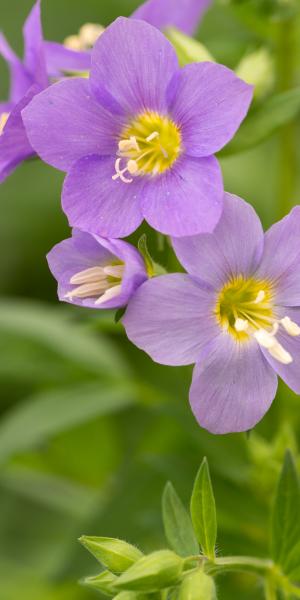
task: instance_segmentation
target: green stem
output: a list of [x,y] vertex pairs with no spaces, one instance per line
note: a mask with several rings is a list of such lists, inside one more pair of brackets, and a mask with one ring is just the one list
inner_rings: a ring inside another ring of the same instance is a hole
[[213,575],[224,572],[236,571],[247,572],[251,572],[258,575],[266,575],[272,572],[274,565],[271,560],[257,559],[259,558],[251,557],[238,556],[234,557],[216,558],[214,563],[209,562],[206,566],[206,571]]
[[271,577],[267,577],[265,583],[265,599],[268,600],[277,600],[277,598],[276,587],[272,578]]
[[[296,149],[295,124],[293,120],[281,129],[279,143],[279,171],[278,194],[278,218],[280,219],[289,211],[292,206],[297,174]],[[278,92],[284,92],[294,87],[295,61],[295,29],[294,18],[278,23],[277,54],[277,66]]]

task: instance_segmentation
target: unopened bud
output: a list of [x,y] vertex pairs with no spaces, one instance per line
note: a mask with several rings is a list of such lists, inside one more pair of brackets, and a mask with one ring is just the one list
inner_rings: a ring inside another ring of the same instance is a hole
[[170,550],[162,550],[154,552],[149,555],[142,558],[129,569],[119,577],[115,587],[118,589],[124,589],[143,592],[154,592],[172,585],[177,582],[182,572],[183,566],[183,559],[178,556]]
[[100,537],[82,536],[79,540],[85,548],[91,552],[99,562],[103,564],[106,568],[115,573],[123,573],[144,555],[135,547],[121,540],[107,537]]
[[216,600],[216,590],[214,581],[211,576],[206,575],[203,570],[199,570],[192,573],[186,576],[183,581],[180,587],[178,600]]
[[106,570],[96,576],[87,577],[82,580],[82,584],[99,591],[105,595],[111,596],[111,597],[115,596],[115,590],[113,587],[113,585],[118,578],[118,577],[109,571]]
[[268,50],[264,48],[262,48],[246,56],[241,60],[236,69],[236,73],[241,79],[254,86],[254,96],[257,98],[261,98],[270,91],[274,83],[274,64],[271,56]]

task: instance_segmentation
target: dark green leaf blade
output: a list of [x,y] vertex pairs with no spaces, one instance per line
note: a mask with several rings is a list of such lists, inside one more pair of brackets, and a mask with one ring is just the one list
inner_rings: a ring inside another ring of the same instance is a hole
[[255,109],[251,111],[244,121],[233,139],[219,154],[220,158],[245,151],[261,143],[283,126],[293,120],[300,113],[300,86],[289,91],[274,95],[268,98],[265,102]]
[[162,500],[162,510],[165,533],[168,542],[171,548],[181,556],[186,557],[184,556],[194,555],[199,553],[199,546],[195,535],[190,517],[177,493],[174,488],[171,482],[168,482],[165,487]]
[[300,539],[300,525],[299,518],[300,494],[299,479],[293,457],[289,449],[286,454],[278,485],[273,510],[272,519],[271,553],[274,561],[282,567],[285,572],[288,563],[288,557],[291,551]]
[[195,480],[194,486],[191,499],[191,513],[192,521],[197,538],[202,548],[204,554],[213,561],[215,555],[215,547],[217,535],[217,528],[216,509],[214,495],[212,487],[207,459],[204,458]]

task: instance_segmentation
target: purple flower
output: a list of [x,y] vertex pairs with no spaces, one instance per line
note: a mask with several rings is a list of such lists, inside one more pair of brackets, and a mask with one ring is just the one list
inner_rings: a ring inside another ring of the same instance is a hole
[[195,31],[203,14],[212,2],[212,0],[147,0],[133,13],[132,17],[146,21],[152,25],[162,30],[168,27],[174,27],[191,36]]
[[101,35],[93,51],[90,80],[77,79],[67,80],[57,84],[35,97],[23,113],[27,133],[34,148],[45,161],[58,168],[68,172],[63,191],[63,207],[72,226],[106,237],[125,237],[135,230],[145,217],[151,226],[163,233],[180,236],[212,231],[220,218],[223,202],[223,186],[220,168],[214,154],[231,139],[248,110],[252,95],[252,88],[237,78],[233,72],[223,66],[210,63],[196,63],[179,70],[175,51],[166,38],[155,28],[141,21],[119,18]]
[[55,246],[46,257],[51,271],[58,282],[58,294],[59,300],[90,308],[117,308],[125,306],[132,295],[141,284],[147,279],[147,275],[144,262],[139,252],[131,245],[121,240],[109,240],[77,230],[73,230],[72,237],[63,241]]
[[217,434],[249,430],[260,420],[269,408],[276,394],[278,374],[299,395],[300,387],[300,205],[285,218],[276,224],[264,235],[259,219],[251,206],[233,195],[225,194],[224,211],[214,233],[173,240],[175,252],[188,274],[171,274],[155,278],[142,285],[130,302],[123,321],[129,338],[140,348],[146,351],[157,362],[169,365],[182,365],[196,363],[190,394],[191,407],[200,425]]
[[[37,0],[24,25],[23,31],[25,52],[23,62],[19,59],[9,45],[4,36],[0,32],[0,53],[7,62],[10,69],[11,81],[10,97],[8,101],[0,104],[0,182],[4,180],[15,168],[19,163],[35,154],[34,150],[28,140],[21,116],[21,111],[31,101],[32,97],[50,84],[49,76],[53,67],[47,63],[55,60],[57,70],[59,64],[63,65],[66,60],[65,55],[66,49],[62,50],[54,55],[50,49],[46,56],[41,25],[40,0]],[[73,67],[79,70],[81,54],[68,51],[69,64],[73,59]]]

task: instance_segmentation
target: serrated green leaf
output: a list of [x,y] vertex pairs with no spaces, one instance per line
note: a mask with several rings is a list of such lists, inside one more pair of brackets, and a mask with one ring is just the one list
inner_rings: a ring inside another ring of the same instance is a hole
[[282,127],[294,119],[300,113],[300,86],[289,91],[274,95],[266,99],[265,101],[250,112],[241,126],[233,139],[219,154],[220,157],[227,156],[245,151],[259,144],[264,141]]
[[215,547],[217,535],[217,528],[216,509],[214,495],[210,477],[208,464],[206,458],[204,458],[195,480],[194,486],[191,499],[191,516],[194,529],[198,540],[202,548],[204,554],[213,561],[215,555]]
[[183,66],[196,62],[202,62],[207,61],[214,62],[214,58],[203,44],[196,40],[184,34],[180,31],[172,27],[166,29],[165,33],[167,37],[174,47],[177,54],[180,65]]
[[134,546],[120,539],[106,537],[82,536],[79,540],[82,545],[101,563],[108,569],[116,573],[122,573],[128,569],[143,556],[142,552]]
[[160,550],[143,557],[119,577],[115,587],[120,589],[144,592],[155,592],[175,584],[181,574],[183,567],[183,560],[173,552],[169,550]]
[[190,517],[188,513],[184,507],[171,482],[168,482],[165,487],[162,500],[162,510],[165,533],[168,542],[172,549],[180,555],[184,557],[190,555],[199,554],[199,546],[195,535]]
[[288,564],[288,558],[291,551],[300,540],[300,522],[299,518],[300,498],[300,494],[299,479],[293,457],[290,451],[287,450],[277,489],[272,515],[271,555],[274,561],[281,566],[284,572]]

